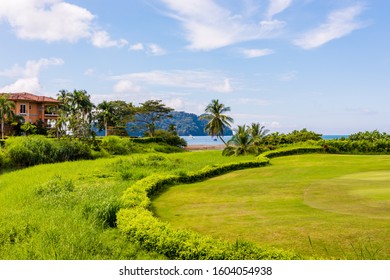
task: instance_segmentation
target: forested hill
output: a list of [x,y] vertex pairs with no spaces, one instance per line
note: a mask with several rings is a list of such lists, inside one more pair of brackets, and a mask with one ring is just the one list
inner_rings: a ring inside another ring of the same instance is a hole
[[[191,113],[173,111],[169,114],[173,116],[170,118],[164,118],[156,123],[156,129],[168,130],[172,124],[176,126],[177,133],[181,136],[186,136],[190,135],[195,136],[204,136],[209,135],[203,130],[208,121],[206,120],[199,120],[199,116],[195,114]],[[126,129],[130,136],[143,136],[146,131],[140,123],[133,123],[129,122]],[[227,129],[224,133],[224,135],[232,135],[232,129]]]
[[[183,136],[188,135],[198,136],[209,135],[203,130],[208,121],[206,120],[199,120],[199,116],[195,114],[181,111],[174,111],[171,112],[172,118],[167,118],[159,122],[158,127],[161,129],[167,130],[171,124],[174,124],[179,135]],[[225,135],[232,135],[232,131],[229,129],[224,132]]]

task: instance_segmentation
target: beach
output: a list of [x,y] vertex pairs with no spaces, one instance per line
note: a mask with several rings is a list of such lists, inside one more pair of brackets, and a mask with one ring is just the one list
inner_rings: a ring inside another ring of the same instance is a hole
[[185,147],[185,150],[191,151],[208,150],[223,150],[225,146],[224,144],[219,145],[215,145],[199,144],[195,144],[193,145],[187,145],[189,146]]

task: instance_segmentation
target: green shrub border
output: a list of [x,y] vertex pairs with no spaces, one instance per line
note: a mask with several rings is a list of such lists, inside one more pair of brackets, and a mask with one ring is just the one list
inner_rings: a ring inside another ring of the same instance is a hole
[[163,222],[156,218],[150,210],[151,198],[165,190],[168,187],[175,184],[197,182],[233,171],[248,168],[261,167],[269,164],[269,159],[265,157],[259,156],[255,160],[221,165],[207,166],[199,171],[181,175],[152,175],[143,179],[138,181],[125,191],[122,198],[123,207],[117,214],[117,227],[132,241],[138,243],[146,249],[165,255],[168,259],[195,260],[256,260],[265,259],[269,260],[290,259],[302,259],[299,255],[289,251],[272,249],[261,249],[252,243],[244,241],[238,241],[234,243],[229,242],[202,235],[189,230],[176,230],[171,228],[169,224]]
[[325,151],[324,147],[320,146],[309,146],[305,147],[300,146],[296,147],[286,147],[274,150],[271,150],[263,153],[258,157],[265,157],[270,159],[272,158],[285,156],[302,154],[313,153],[324,153]]

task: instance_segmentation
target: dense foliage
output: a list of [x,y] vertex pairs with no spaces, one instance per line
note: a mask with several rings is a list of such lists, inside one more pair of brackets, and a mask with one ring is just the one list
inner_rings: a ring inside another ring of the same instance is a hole
[[68,139],[63,139],[59,140],[53,139],[49,139],[43,136],[35,135],[34,136],[24,137],[15,137],[7,139],[5,147],[6,148],[5,152],[9,159],[11,166],[30,166],[45,163],[50,163],[92,158],[91,150],[88,145],[80,141]]

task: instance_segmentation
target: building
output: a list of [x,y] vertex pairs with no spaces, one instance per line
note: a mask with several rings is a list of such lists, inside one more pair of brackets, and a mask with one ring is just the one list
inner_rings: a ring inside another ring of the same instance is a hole
[[22,92],[24,93],[9,93],[10,97],[9,100],[15,101],[15,115],[19,115],[23,117],[26,122],[36,123],[38,120],[42,120],[47,127],[51,127],[51,125],[57,121],[58,117],[58,108],[60,101],[50,97],[43,96],[39,96],[29,93]]

